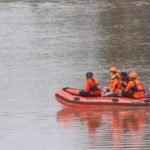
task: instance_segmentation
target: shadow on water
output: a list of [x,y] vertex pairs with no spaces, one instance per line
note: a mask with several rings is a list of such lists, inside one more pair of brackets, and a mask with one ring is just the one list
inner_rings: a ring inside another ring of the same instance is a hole
[[[110,3],[108,4],[112,7],[106,10],[107,11],[100,12],[98,17],[99,19],[98,24],[99,24],[97,30],[98,30],[99,34],[103,35],[104,41],[103,39],[104,44],[103,51],[103,57],[105,58],[107,65],[112,65],[114,64],[120,67],[129,71],[134,69],[138,71],[144,75],[147,71],[149,67],[150,61],[149,59],[150,55],[149,48],[150,50],[150,43],[149,45],[150,36],[149,38],[150,30],[149,24],[150,18],[148,17],[147,17],[150,7],[149,3],[139,1],[134,2],[128,0],[128,2],[120,1],[105,1],[105,3]],[[101,26],[102,28],[104,30],[101,30]]]
[[86,128],[87,129],[83,132],[87,132],[90,146],[93,149],[104,147],[108,148],[111,147],[118,149],[127,148],[132,148],[141,149],[147,146],[143,144],[144,140],[146,140],[150,139],[149,135],[148,137],[149,131],[145,130],[145,126],[150,123],[150,113],[149,109],[144,108],[142,109],[119,109],[115,109],[89,110],[85,109],[81,110],[82,109],[63,108],[63,109],[57,112],[57,121],[59,124],[61,128],[65,128],[74,130],[76,122],[80,122],[79,126],[84,124],[84,128]]
[[111,6],[111,8],[99,13],[98,20],[98,28],[100,25],[102,29],[97,28],[98,33],[103,36],[103,46],[100,53],[101,57],[105,58],[106,64],[105,66],[108,67],[112,65],[116,65],[117,66],[122,70],[129,72],[134,70],[137,71],[140,76],[140,77],[144,82],[145,86],[149,87],[150,81],[149,77],[150,51],[149,52],[150,46],[150,42],[149,44],[150,36],[150,27],[149,25],[150,19],[148,16],[150,7],[150,3],[147,3],[147,1],[132,1],[128,0],[129,1],[104,1]]

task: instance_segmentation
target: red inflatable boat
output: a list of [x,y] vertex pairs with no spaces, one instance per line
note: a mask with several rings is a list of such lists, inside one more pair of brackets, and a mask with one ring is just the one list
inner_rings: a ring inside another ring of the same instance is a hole
[[98,97],[83,97],[79,96],[79,89],[68,88],[64,88],[56,92],[55,96],[58,102],[68,107],[85,108],[96,108],[113,107],[119,106],[124,107],[145,107],[149,106],[150,108],[150,98],[136,99],[121,97],[108,97],[104,96]]

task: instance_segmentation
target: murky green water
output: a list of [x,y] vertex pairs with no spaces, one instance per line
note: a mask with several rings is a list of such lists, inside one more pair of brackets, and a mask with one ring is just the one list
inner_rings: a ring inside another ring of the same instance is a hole
[[149,149],[150,133],[149,134],[150,113],[149,109],[105,110],[74,110],[65,108],[56,102],[54,95],[57,89],[68,86],[72,87],[83,88],[84,84],[84,76],[86,71],[93,71],[95,75],[100,81],[102,85],[106,85],[109,79],[109,75],[108,70],[110,66],[115,65],[121,70],[128,72],[134,70],[138,72],[146,87],[150,86],[150,41],[150,28],[149,23],[150,3],[148,0],[138,1],[130,0],[125,1],[97,0],[71,0],[57,1],[39,0],[41,1],[29,0],[20,1],[14,0],[0,0],[0,98],[0,149],[5,150],[47,150],[52,149],[77,150],[90,149],[88,150],[111,149],[117,150],[124,149],[133,149],[138,150]]

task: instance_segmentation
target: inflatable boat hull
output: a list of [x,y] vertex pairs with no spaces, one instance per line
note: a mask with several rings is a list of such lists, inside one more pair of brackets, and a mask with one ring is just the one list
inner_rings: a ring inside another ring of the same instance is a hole
[[115,107],[150,107],[150,98],[136,99],[121,97],[108,97],[104,96],[98,97],[83,97],[79,96],[79,91],[81,90],[69,88],[63,88],[65,89],[58,90],[55,95],[57,101],[65,106],[69,107],[84,108],[94,108]]

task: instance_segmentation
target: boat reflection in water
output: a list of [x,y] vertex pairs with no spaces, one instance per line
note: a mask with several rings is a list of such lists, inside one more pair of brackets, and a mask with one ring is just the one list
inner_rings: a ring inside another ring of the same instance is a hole
[[[120,149],[131,148],[136,148],[136,150],[141,149],[143,145],[145,147],[147,146],[142,144],[145,139],[147,134],[146,127],[149,124],[150,112],[148,108],[126,109],[121,109],[99,110],[76,109],[70,108],[63,108],[63,109],[57,112],[57,120],[61,126],[62,125],[64,126],[62,127],[73,128],[74,128],[77,122],[79,123],[78,127],[82,126],[84,125],[86,129],[84,132],[88,131],[88,139],[89,143],[92,147],[90,148],[94,149],[103,148],[101,147],[110,148]],[[82,130],[81,133],[83,132]]]

